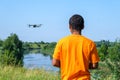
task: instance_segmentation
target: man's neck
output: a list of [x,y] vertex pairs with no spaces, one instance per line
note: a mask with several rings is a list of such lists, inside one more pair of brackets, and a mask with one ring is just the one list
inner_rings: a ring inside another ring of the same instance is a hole
[[73,35],[81,35],[81,32],[74,30],[71,32]]

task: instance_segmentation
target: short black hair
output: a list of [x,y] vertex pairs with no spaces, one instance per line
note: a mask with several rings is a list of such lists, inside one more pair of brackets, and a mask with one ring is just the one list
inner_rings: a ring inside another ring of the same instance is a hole
[[83,29],[84,29],[84,20],[82,16],[77,14],[73,15],[69,20],[69,25],[71,25],[73,29],[80,31]]

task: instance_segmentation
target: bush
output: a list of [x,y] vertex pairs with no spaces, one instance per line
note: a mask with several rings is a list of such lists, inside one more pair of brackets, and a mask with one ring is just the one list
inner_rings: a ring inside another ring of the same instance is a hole
[[108,67],[111,71],[111,72],[114,76],[116,80],[119,80],[120,78],[120,41],[116,41],[113,47],[109,48],[108,52],[109,50],[108,59],[107,58],[106,63],[108,66]]
[[18,65],[22,66],[23,64],[23,54],[22,41],[21,42],[16,34],[11,34],[3,43],[3,49],[0,55],[0,60],[1,64],[8,65]]

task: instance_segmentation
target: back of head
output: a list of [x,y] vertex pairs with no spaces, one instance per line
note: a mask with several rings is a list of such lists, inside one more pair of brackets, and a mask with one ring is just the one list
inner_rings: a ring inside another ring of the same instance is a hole
[[72,29],[74,29],[78,31],[82,31],[80,30],[84,29],[84,20],[82,16],[77,14],[73,15],[69,20],[69,25],[71,25]]

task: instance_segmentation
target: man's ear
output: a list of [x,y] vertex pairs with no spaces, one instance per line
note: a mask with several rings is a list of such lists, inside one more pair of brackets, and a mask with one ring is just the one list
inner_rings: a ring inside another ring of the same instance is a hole
[[71,34],[72,32],[72,27],[69,23],[69,27]]
[[72,30],[72,25],[69,24],[69,29]]
[[84,29],[84,23],[83,26],[82,25],[81,30]]

